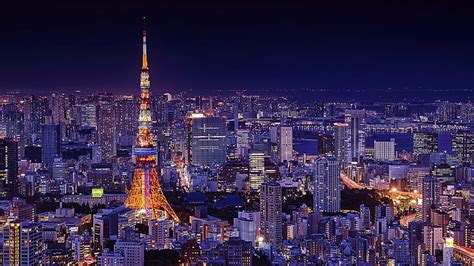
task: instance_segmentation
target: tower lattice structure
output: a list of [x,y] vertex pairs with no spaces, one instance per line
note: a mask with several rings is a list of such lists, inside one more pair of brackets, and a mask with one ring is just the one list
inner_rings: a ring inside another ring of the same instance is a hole
[[143,48],[142,65],[140,79],[140,86],[141,90],[140,101],[139,124],[134,154],[136,158],[136,164],[133,176],[132,185],[125,203],[126,206],[143,212],[149,219],[156,219],[162,216],[163,212],[169,215],[175,222],[179,222],[179,218],[171,207],[164,195],[158,180],[158,174],[156,162],[157,150],[153,140],[151,110],[150,88],[149,71],[147,57],[146,39],[147,35],[145,28],[143,34]]

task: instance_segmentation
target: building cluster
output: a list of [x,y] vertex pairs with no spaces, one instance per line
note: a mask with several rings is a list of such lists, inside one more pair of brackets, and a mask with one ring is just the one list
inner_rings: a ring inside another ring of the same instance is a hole
[[1,265],[145,265],[147,259],[174,254],[178,262],[193,265],[259,265],[265,261],[277,265],[471,265],[474,261],[474,107],[471,102],[393,103],[295,102],[288,97],[248,95],[242,92],[232,95],[197,96],[184,93],[150,93],[145,33],[140,95],[61,93],[28,96],[12,93],[0,96],[0,232]]

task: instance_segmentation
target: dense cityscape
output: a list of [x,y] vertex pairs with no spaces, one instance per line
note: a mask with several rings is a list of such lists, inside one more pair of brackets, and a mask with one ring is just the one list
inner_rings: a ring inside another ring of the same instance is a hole
[[184,90],[153,89],[154,72],[148,54],[150,50],[146,23],[141,36],[141,66],[137,66],[137,85],[133,93],[56,90],[39,93],[0,89],[0,265],[242,265],[246,266],[269,265],[474,265],[474,105],[470,88],[445,100],[435,91],[427,91],[430,95],[397,99],[382,96],[348,101],[349,95],[357,98],[357,90],[342,89],[337,92],[314,89],[253,91],[244,89],[224,93],[218,90],[206,93]]

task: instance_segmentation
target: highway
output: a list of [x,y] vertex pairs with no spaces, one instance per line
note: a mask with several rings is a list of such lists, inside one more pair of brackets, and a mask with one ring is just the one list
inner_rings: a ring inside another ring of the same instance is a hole
[[394,196],[398,196],[405,197],[413,199],[417,199],[421,198],[421,197],[420,193],[402,191],[394,190],[389,190],[389,191],[382,189],[378,189],[370,186],[362,185],[349,178],[345,173],[341,171],[340,176],[340,177],[342,181],[348,188],[355,189],[366,189],[370,190],[374,189],[382,191],[386,193],[388,193]]

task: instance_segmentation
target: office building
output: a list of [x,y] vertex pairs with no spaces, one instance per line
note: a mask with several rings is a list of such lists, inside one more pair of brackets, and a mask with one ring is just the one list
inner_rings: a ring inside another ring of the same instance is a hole
[[192,120],[192,165],[202,165],[223,164],[226,160],[226,147],[225,143],[226,131],[225,122],[223,118],[217,117],[194,117]]
[[18,142],[13,139],[4,138],[0,138],[0,193],[12,192],[16,192],[17,188],[18,162]]
[[53,164],[55,158],[61,156],[61,143],[60,124],[44,124],[42,127],[42,164],[48,168],[51,168]]

